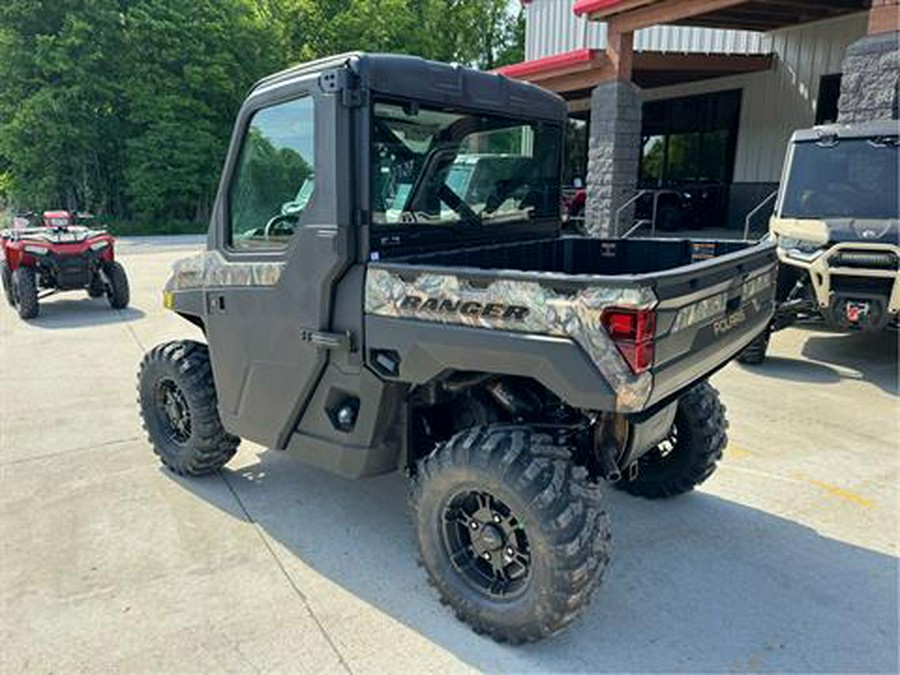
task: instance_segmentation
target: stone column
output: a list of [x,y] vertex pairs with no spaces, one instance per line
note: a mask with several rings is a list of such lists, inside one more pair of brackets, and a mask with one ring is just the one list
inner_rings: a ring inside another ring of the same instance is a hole
[[[639,88],[628,81],[615,80],[598,85],[592,92],[585,223],[588,233],[595,237],[615,236],[615,219],[618,208],[634,195],[637,186],[641,128],[641,100]],[[629,208],[621,217],[623,232],[633,221],[633,208]]]
[[898,0],[873,0],[869,18],[869,34],[848,47],[843,62],[838,122],[843,123],[855,123],[884,119],[898,119],[898,88],[900,84],[900,33],[898,29]]

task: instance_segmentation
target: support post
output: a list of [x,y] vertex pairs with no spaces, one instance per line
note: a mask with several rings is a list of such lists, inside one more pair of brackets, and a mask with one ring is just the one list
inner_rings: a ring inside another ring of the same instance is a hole
[[898,89],[900,85],[900,35],[898,21],[900,6],[897,0],[873,0],[869,15],[868,35],[849,46],[843,60],[838,122],[843,123],[855,123],[885,119],[898,119]]
[[[633,54],[633,33],[611,30],[608,36],[607,55],[611,68],[611,79],[595,87],[591,96],[591,112],[585,221],[587,231],[591,236],[600,237],[614,236],[616,210],[633,195],[637,185],[641,127],[641,99],[639,89],[631,81]],[[626,213],[623,222],[631,223],[630,214]]]

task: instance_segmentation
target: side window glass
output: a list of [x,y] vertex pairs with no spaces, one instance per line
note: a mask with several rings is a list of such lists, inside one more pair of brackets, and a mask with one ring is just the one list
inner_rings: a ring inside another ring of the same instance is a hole
[[279,104],[257,111],[251,118],[229,191],[230,243],[232,248],[240,250],[276,249],[285,248],[314,192],[314,102],[311,96]]

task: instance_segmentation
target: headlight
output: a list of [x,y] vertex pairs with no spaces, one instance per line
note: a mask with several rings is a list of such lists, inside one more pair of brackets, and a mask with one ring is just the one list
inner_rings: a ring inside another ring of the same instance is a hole
[[788,257],[809,261],[814,259],[822,253],[823,248],[822,244],[812,241],[794,238],[780,236],[778,239],[778,246],[787,253]]
[[91,250],[98,251],[108,246],[109,242],[104,240],[102,241],[96,242],[90,245]]
[[44,255],[48,253],[48,249],[40,246],[26,245],[24,247],[24,251],[31,254],[38,255]]

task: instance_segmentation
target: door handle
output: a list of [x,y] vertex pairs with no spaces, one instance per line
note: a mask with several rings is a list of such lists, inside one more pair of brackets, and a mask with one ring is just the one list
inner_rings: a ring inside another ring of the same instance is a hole
[[301,341],[310,343],[317,348],[329,350],[343,350],[352,351],[352,338],[350,332],[340,333],[333,333],[303,329],[300,333]]
[[225,295],[222,293],[210,293],[207,297],[207,308],[209,314],[222,314],[226,313]]

